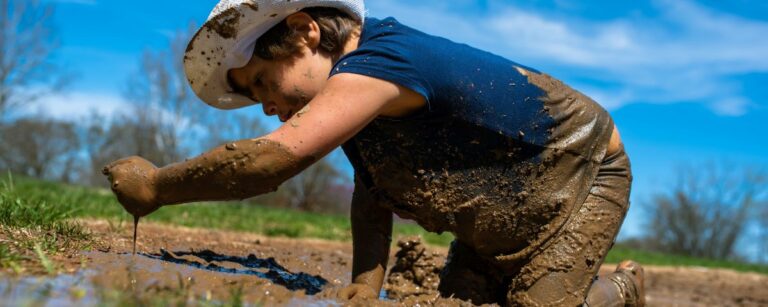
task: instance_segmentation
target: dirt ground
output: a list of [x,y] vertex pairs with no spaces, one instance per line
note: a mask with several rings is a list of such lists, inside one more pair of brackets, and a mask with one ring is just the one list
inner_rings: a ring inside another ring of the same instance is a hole
[[[140,223],[136,255],[132,255],[132,225],[115,226],[103,221],[83,221],[95,235],[94,250],[87,252],[73,252],[57,259],[64,267],[64,273],[46,286],[47,304],[97,305],[104,297],[104,289],[111,289],[136,298],[137,303],[144,297],[168,293],[185,298],[189,302],[229,302],[234,297],[250,304],[301,306],[355,305],[359,306],[472,305],[467,302],[438,296],[436,290],[439,270],[447,252],[446,248],[424,246],[415,238],[405,238],[393,249],[389,276],[380,300],[343,302],[335,300],[336,292],[350,281],[352,259],[351,244],[308,239],[269,238],[253,234],[166,226],[146,223]],[[714,269],[646,266],[646,299],[649,306],[768,306],[768,276],[757,274]],[[22,298],[30,292],[25,290],[40,282],[40,278],[5,278],[0,275],[0,304],[29,301]],[[610,272],[615,265],[606,264],[601,271]]]

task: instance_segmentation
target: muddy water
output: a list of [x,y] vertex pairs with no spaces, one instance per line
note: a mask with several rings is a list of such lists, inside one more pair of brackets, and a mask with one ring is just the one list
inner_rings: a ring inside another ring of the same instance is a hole
[[146,294],[168,292],[182,292],[191,300],[205,300],[226,301],[237,288],[246,301],[273,300],[277,303],[303,302],[307,296],[319,293],[328,281],[321,277],[299,272],[292,272],[279,264],[272,258],[263,259],[252,255],[246,257],[230,256],[221,254],[208,250],[198,252],[168,251],[162,250],[156,254],[141,253],[136,255],[103,253],[97,252],[87,254],[92,261],[92,266],[99,268],[100,274],[91,279],[99,286],[129,289],[139,294]]
[[199,252],[174,252],[163,250],[157,254],[142,253],[136,254],[124,253],[87,252],[82,254],[87,258],[87,267],[74,274],[62,274],[55,277],[29,277],[14,279],[0,279],[0,306],[37,305],[58,306],[65,305],[92,306],[110,304],[110,296],[118,302],[123,301],[135,302],[139,304],[150,303],[153,297],[163,297],[167,300],[194,304],[204,302],[228,304],[236,294],[243,302],[255,302],[270,305],[305,306],[327,306],[342,305],[326,295],[313,296],[321,291],[328,281],[319,276],[310,275],[302,272],[294,273],[277,263],[274,258],[261,259],[253,255],[247,257],[227,256],[207,250]]
[[140,255],[152,259],[184,265],[213,272],[246,275],[254,275],[263,279],[267,279],[276,284],[284,286],[288,289],[293,291],[302,290],[311,295],[319,293],[328,282],[323,278],[319,276],[313,276],[302,272],[296,273],[292,273],[276,262],[274,258],[260,259],[251,254],[247,257],[242,257],[222,255],[209,250],[205,250],[200,252],[179,252],[175,253],[170,251],[161,250],[161,254],[157,255],[151,254]]
[[0,306],[70,306],[79,305],[90,306],[97,305],[98,301],[95,295],[88,295],[88,293],[95,293],[96,291],[92,283],[86,277],[95,273],[91,271],[81,271],[76,274],[66,274],[57,276],[53,278],[45,277],[0,278]]

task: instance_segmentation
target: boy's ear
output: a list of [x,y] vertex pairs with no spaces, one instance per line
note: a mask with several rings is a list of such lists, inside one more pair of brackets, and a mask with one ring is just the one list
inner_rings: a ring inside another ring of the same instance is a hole
[[300,40],[295,43],[301,44],[305,44],[312,49],[316,49],[320,43],[321,33],[320,28],[316,21],[308,14],[304,12],[298,12],[288,16],[286,19],[287,26],[296,33],[299,34],[297,38]]

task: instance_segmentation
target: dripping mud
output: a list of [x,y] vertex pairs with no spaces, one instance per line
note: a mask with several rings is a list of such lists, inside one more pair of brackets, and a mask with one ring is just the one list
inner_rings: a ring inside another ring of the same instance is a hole
[[133,243],[132,254],[136,255],[136,249],[137,233],[138,225],[140,217],[138,216],[134,216],[134,220],[133,227],[134,225],[133,232]]
[[[54,260],[62,264],[61,273],[55,276],[16,276],[4,273],[0,274],[0,301],[13,305],[68,305],[91,306],[115,303],[138,305],[159,304],[226,305],[238,302],[248,305],[286,306],[342,306],[350,303],[335,300],[336,292],[350,281],[351,262],[351,244],[308,239],[267,238],[251,234],[165,226],[143,222],[134,255],[131,226],[114,229],[106,221],[83,221],[95,236],[94,248],[89,251],[76,251]],[[768,305],[768,293],[763,292],[768,276],[724,270],[646,266],[647,302],[649,306],[711,306],[715,305],[748,306]],[[446,249],[422,244],[417,238],[399,238],[389,261],[390,268],[381,300],[351,302],[360,306],[411,306],[415,305],[470,306],[468,302],[438,297],[436,290],[440,270],[445,260]],[[613,270],[614,264],[605,264],[604,274]]]

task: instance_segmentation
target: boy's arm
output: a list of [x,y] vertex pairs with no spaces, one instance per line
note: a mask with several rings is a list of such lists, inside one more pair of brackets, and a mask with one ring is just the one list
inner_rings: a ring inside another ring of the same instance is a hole
[[242,199],[275,190],[278,185],[343,143],[357,133],[371,121],[384,111],[396,110],[403,105],[413,105],[413,101],[423,104],[424,98],[414,92],[389,82],[361,75],[341,73],[329,78],[323,90],[315,96],[310,103],[274,132],[255,140],[243,140],[216,148],[196,158],[157,169],[149,162],[137,157],[117,161],[105,167],[104,174],[109,176],[113,190],[122,205],[132,214],[142,216],[150,213],[162,205],[207,200]]
[[213,149],[197,157],[161,168],[157,168],[149,162],[139,157],[131,157],[114,162],[104,168],[103,173],[109,176],[112,188],[122,205],[132,214],[139,216],[147,215],[161,206],[197,201],[242,199],[276,190],[279,184],[296,174],[315,161],[313,157],[297,157],[281,144],[266,139],[247,139],[226,144]]
[[341,290],[339,296],[345,299],[350,299],[358,297],[365,298],[377,298],[382,285],[388,261],[392,230],[392,212],[377,205],[363,184],[356,177],[356,181],[351,210],[352,231],[353,239],[353,260],[352,285]]

